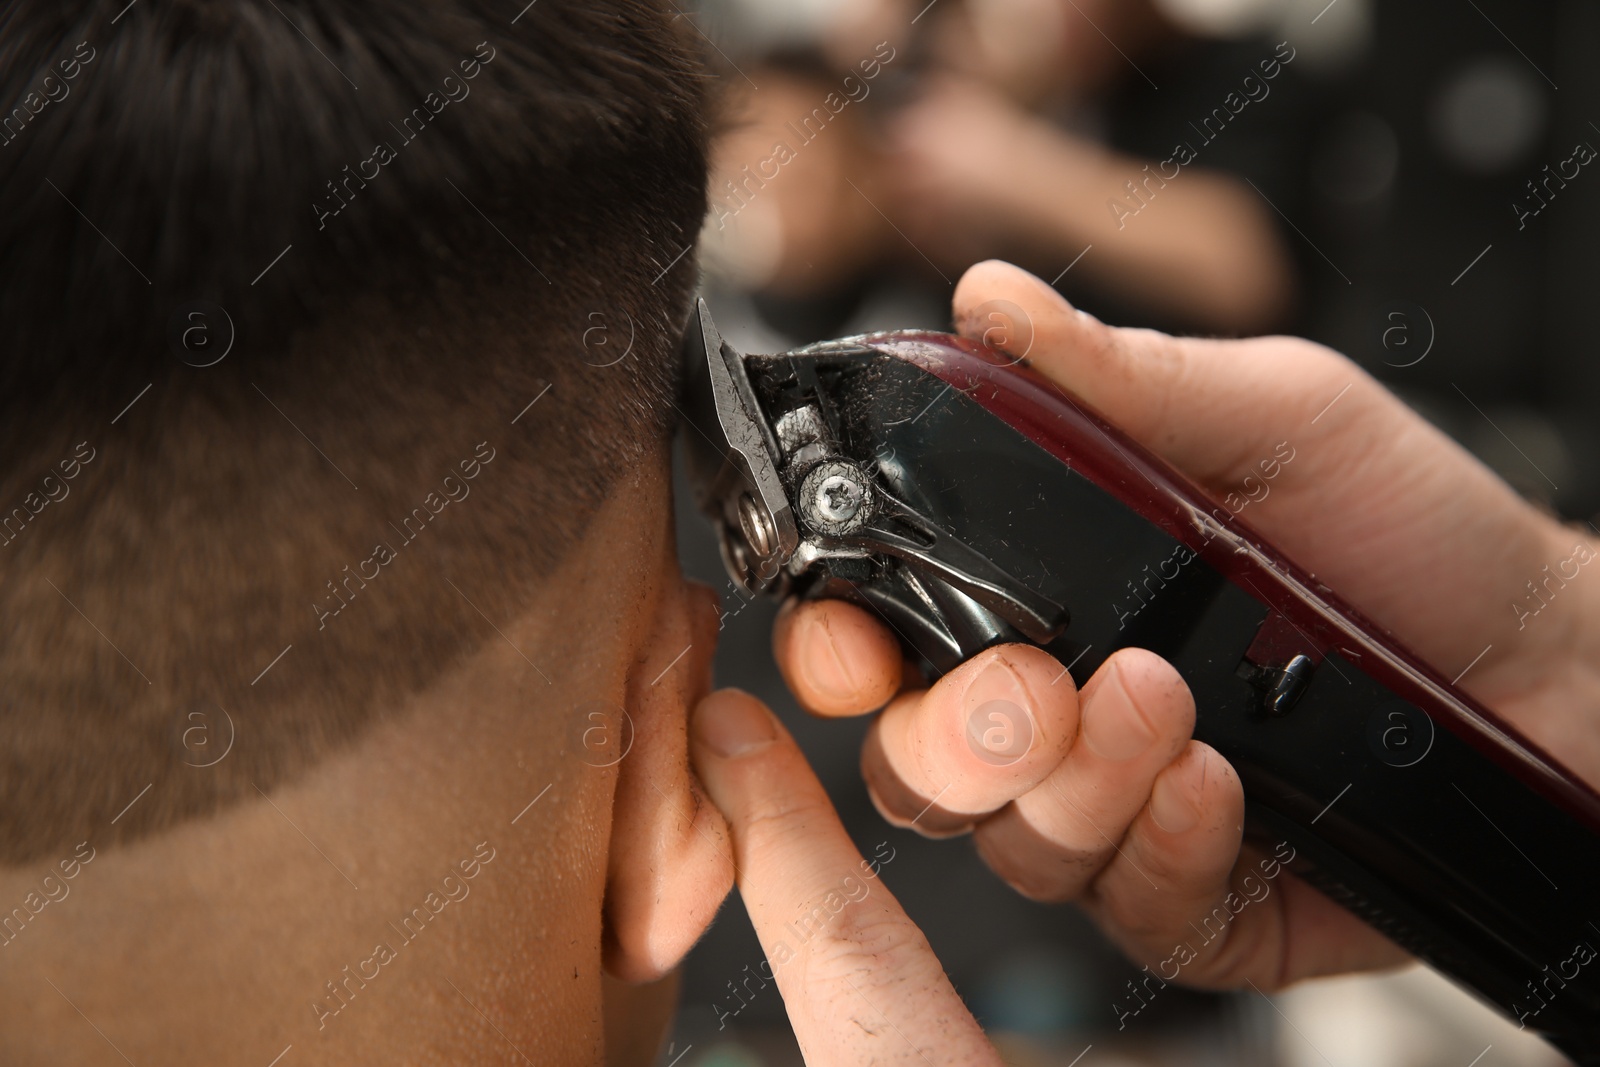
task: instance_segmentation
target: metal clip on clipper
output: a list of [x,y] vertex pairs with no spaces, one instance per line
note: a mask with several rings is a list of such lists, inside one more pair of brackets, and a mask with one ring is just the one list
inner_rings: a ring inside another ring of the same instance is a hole
[[1058,655],[1081,685],[1113,650],[1130,645],[1150,649],[1177,666],[1199,708],[1195,735],[1226,756],[1245,783],[1248,835],[1293,846],[1296,872],[1396,942],[1542,1035],[1581,1064],[1600,1064],[1600,965],[1572,967],[1575,951],[1600,944],[1600,796],[1366,618],[1162,461],[1057,386],[983,345],[942,333],[898,332],[820,343],[776,355],[743,355],[722,341],[702,300],[686,340],[686,453],[699,506],[716,525],[729,574],[751,593],[850,599],[880,614],[934,675],[995,644],[1028,640]]

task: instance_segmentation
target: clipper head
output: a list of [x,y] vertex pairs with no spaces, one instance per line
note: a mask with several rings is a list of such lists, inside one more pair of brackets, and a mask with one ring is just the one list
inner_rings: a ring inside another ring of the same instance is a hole
[[895,429],[917,420],[899,415],[902,408],[925,410],[949,388],[895,352],[901,334],[822,342],[774,355],[743,355],[722,339],[702,299],[685,337],[684,439],[688,470],[699,508],[714,522],[730,577],[746,592],[808,596],[843,596],[881,613],[935,670],[945,671],[985,646],[1024,638],[1045,645],[1063,633],[1069,616],[1064,606],[1034,591],[956,535],[952,496],[942,504],[919,486],[917,444],[898,460],[885,461]]
[[783,593],[786,581],[785,565],[799,546],[799,531],[778,470],[778,447],[749,383],[744,356],[722,340],[704,300],[699,299],[683,343],[685,448],[688,471],[699,509],[710,518],[717,529],[724,561],[731,576],[748,592]]

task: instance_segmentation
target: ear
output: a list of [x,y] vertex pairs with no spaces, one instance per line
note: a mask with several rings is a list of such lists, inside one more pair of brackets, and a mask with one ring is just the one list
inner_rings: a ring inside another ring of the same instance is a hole
[[687,745],[687,721],[690,710],[710,689],[710,667],[719,625],[719,607],[715,593],[703,586],[680,583],[679,589],[666,595],[628,683],[627,709],[633,725],[631,745],[618,765],[605,899],[604,966],[609,975],[627,982],[653,982],[675,968],[710,924],[735,881],[730,835],[725,821],[690,770]]

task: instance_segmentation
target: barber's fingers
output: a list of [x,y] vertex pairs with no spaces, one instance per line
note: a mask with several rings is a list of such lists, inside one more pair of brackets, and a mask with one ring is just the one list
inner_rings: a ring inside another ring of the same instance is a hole
[[1254,470],[1291,431],[1300,438],[1321,407],[1341,395],[1336,423],[1352,417],[1352,411],[1383,402],[1384,391],[1352,362],[1321,346],[1288,338],[1220,341],[1173,337],[1151,330],[1110,327],[1074,308],[1042,280],[1010,264],[992,260],[972,266],[958,283],[953,299],[955,324],[963,335],[983,339],[1028,362],[1204,485],[1232,485]]
[[1130,648],[1114,653],[1083,688],[1080,735],[1068,754],[1042,782],[975,827],[975,842],[987,865],[1014,888],[1033,899],[1059,902],[1077,899],[1112,858],[1132,822],[1148,804],[1155,780],[1188,745],[1195,720],[1194,700],[1177,670],[1152,652]]
[[894,634],[883,623],[862,607],[840,600],[790,601],[781,610],[773,631],[773,652],[786,681],[802,707],[814,714],[829,717],[857,715],[880,708],[894,696],[902,682],[902,653]]
[[1296,856],[1288,842],[1239,850],[1244,805],[1242,788],[1232,768],[1210,747],[1192,740],[1182,755],[1158,777],[1148,806],[1132,824],[1118,851],[1083,902],[1111,939],[1160,979],[1201,987],[1238,988],[1252,982],[1265,991],[1301,978],[1399,964],[1408,958],[1395,945],[1291,875],[1284,866]]
[[891,823],[935,837],[966,831],[976,819],[1000,809],[1044,780],[1064,759],[1078,733],[1077,687],[1062,666],[1050,654],[1029,645],[1009,644],[983,651],[945,676],[928,690],[908,690],[897,697],[873,723],[862,751],[862,772],[874,804]]
[[1143,956],[1183,929],[1188,920],[1221,893],[1239,852],[1245,800],[1238,776],[1220,754],[1203,742],[1189,741],[1181,755],[1155,778],[1147,804],[1128,828],[1117,853],[1093,885],[1088,903],[1101,921],[1137,956]]
[[922,1067],[929,1065],[999,1065],[1000,1058],[955,992],[926,939],[853,846],[816,777],[789,736],[767,709],[746,693],[723,689],[704,699],[694,713],[691,748],[695,769],[731,828],[738,884],[767,959],[758,980],[775,979],[806,1062],[821,1067],[886,1064]]

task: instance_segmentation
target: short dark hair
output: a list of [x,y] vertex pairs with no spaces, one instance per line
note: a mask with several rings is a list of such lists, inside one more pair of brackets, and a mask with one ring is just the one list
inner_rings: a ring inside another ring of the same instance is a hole
[[[673,416],[674,348],[695,278],[694,243],[706,208],[706,77],[695,41],[668,4],[639,0],[541,0],[524,8],[479,0],[167,0],[126,5],[38,0],[10,6],[0,33],[0,159],[0,709],[0,862],[29,860],[69,842],[135,837],[289,779],[428,681],[524,603],[624,470],[661,447]],[[201,775],[195,727],[236,723],[235,751]],[[117,809],[154,781],[150,794],[112,826]]]

